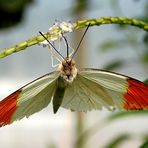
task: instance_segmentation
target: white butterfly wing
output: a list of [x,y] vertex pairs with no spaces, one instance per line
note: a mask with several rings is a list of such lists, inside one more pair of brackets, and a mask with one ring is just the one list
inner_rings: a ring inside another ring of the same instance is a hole
[[128,77],[118,74],[115,73],[102,70],[92,69],[81,69],[80,72],[80,74],[86,78],[95,82],[103,87],[105,92],[111,97],[113,102],[113,106],[118,108],[122,109],[125,102],[124,95],[125,94],[127,93],[128,85],[128,80],[127,82]]
[[56,85],[56,81],[59,75],[59,72],[54,72],[43,76],[37,79],[23,87],[4,99],[1,103],[0,101],[0,115],[1,113],[0,121],[0,125],[4,125],[12,123],[13,121],[22,119],[24,117],[28,117],[34,113],[39,111],[46,107],[50,102],[52,98],[53,94],[55,90]]
[[125,101],[123,98],[123,94],[127,92],[127,84],[126,77],[112,73],[99,70],[91,69],[80,69],[76,78],[72,84],[73,85],[68,86],[65,92],[65,94],[63,100],[62,107],[77,111],[89,111],[93,109],[100,109],[103,107],[105,107],[109,109],[109,110],[114,108],[112,107],[122,108]]

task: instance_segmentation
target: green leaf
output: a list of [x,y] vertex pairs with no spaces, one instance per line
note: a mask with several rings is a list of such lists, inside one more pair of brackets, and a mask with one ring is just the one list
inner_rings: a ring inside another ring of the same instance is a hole
[[58,148],[56,144],[53,142],[52,142],[48,144],[47,147],[48,148]]
[[99,49],[101,49],[101,51],[106,51],[115,49],[119,47],[123,46],[123,42],[118,40],[109,39],[105,41],[100,45],[99,44]]
[[148,84],[148,79],[147,79],[143,82],[146,84]]
[[26,7],[29,2],[33,2],[33,0],[0,0],[0,18],[1,16],[0,23],[0,29],[11,27],[17,24],[22,21],[23,17],[23,14]]
[[147,45],[148,45],[148,33],[146,33],[143,38],[143,42]]
[[148,148],[148,139],[139,147],[142,148]]
[[144,115],[148,115],[148,110],[139,110],[141,111],[137,110],[133,110],[135,111],[126,111],[118,112],[114,114],[112,114],[106,119],[109,121],[115,120],[118,119],[125,117],[131,116]]
[[148,63],[148,52],[145,52],[142,57],[143,61],[146,63]]
[[104,66],[104,69],[107,70],[112,70],[122,67],[124,64],[122,60],[118,60],[111,62],[107,65]]
[[124,135],[120,135],[114,139],[108,144],[106,144],[108,145],[104,147],[106,148],[117,148],[121,145],[120,144],[127,140],[129,140],[130,136],[129,134],[122,134]]

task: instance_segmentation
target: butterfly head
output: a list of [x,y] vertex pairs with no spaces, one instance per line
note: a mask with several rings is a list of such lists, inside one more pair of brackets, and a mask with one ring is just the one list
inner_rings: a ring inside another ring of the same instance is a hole
[[70,83],[74,82],[73,81],[76,77],[77,73],[77,69],[75,65],[75,61],[73,59],[67,58],[64,60],[63,60],[59,68],[60,68],[60,72],[61,76],[66,82]]

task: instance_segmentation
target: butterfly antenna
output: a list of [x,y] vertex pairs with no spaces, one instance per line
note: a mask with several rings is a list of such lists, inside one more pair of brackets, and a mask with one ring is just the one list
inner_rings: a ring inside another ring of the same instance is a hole
[[54,50],[63,58],[64,61],[65,59],[62,55],[54,46],[45,36],[42,32],[39,31],[39,32],[45,39],[49,44],[50,45],[51,45]]
[[89,23],[83,35],[82,36],[80,41],[76,49],[72,55],[71,58],[72,60],[78,50],[82,42],[84,37],[90,26],[90,23]]
[[67,58],[69,58],[69,47],[68,42],[65,36],[62,34],[62,36],[65,41],[65,43],[67,47]]

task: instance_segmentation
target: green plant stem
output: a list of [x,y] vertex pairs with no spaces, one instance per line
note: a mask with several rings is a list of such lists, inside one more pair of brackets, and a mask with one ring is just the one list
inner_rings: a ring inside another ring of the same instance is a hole
[[[148,23],[147,23],[143,21],[129,18],[121,17],[101,17],[103,18],[90,19],[78,21],[75,23],[73,23],[74,28],[75,30],[87,27],[89,23],[91,27],[92,26],[96,26],[96,25],[98,26],[106,24],[114,24],[129,25],[133,26],[138,27],[146,31],[148,31]],[[26,49],[26,48],[39,43],[45,40],[41,35],[38,35],[26,41],[20,43],[12,47],[4,49],[1,53],[0,51],[0,58],[3,58],[13,53],[21,51],[25,49]],[[50,38],[51,37],[49,32],[48,32],[44,34],[49,40]]]
[[74,24],[74,28],[77,29],[84,28],[88,26],[89,23],[91,25],[89,26],[93,26],[97,25],[98,26],[106,24],[116,24],[125,25],[129,25],[137,27],[142,29],[146,31],[148,31],[148,23],[145,22],[140,20],[128,18],[122,17],[101,17],[103,18],[91,19],[79,21]]

